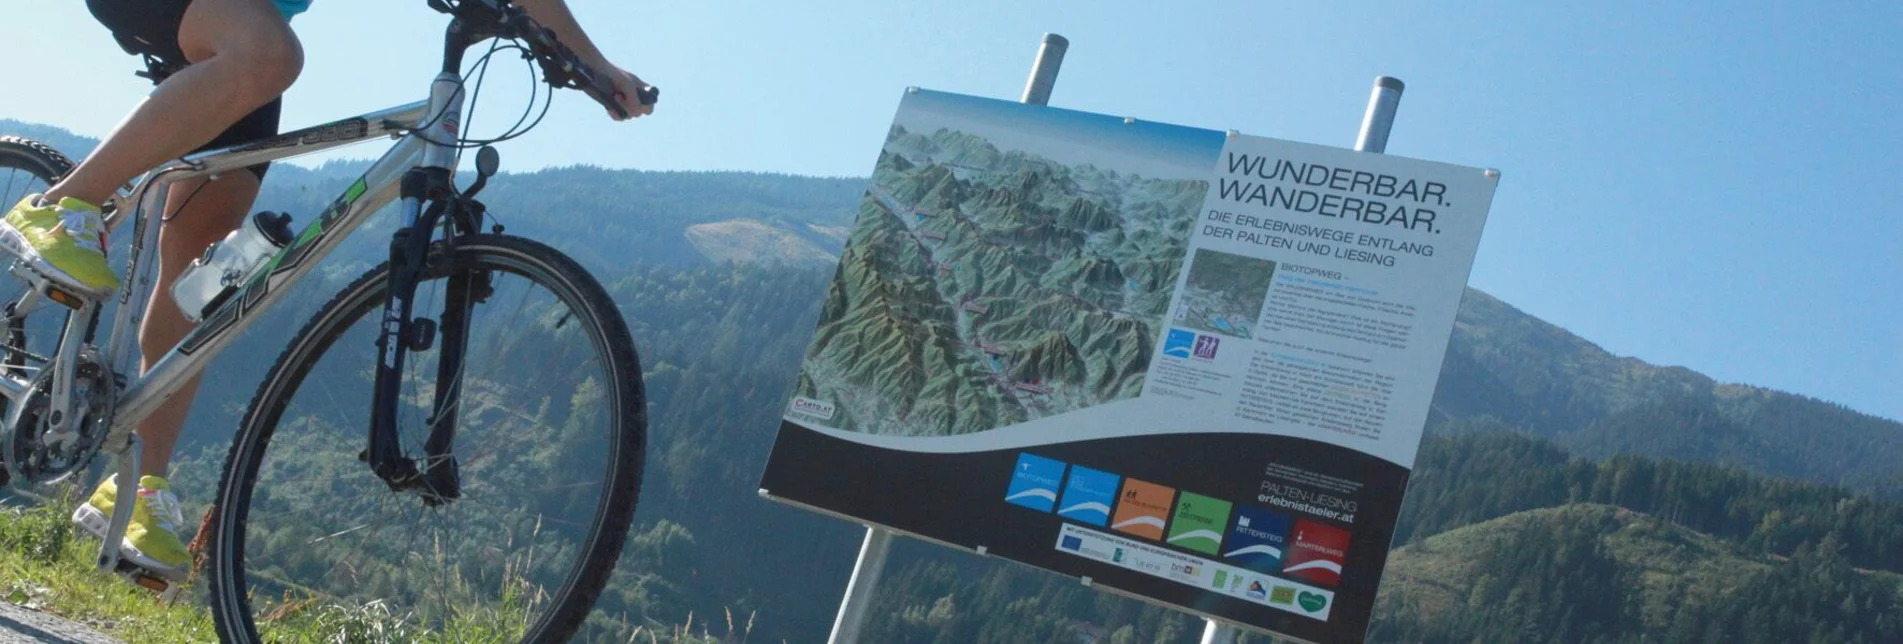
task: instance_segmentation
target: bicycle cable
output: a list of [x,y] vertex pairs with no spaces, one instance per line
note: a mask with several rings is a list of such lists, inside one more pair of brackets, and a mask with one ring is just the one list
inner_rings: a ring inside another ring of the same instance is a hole
[[181,213],[197,195],[203,188],[210,184],[213,179],[207,178],[199,182],[181,203],[178,207],[174,209],[171,213],[161,216],[161,223],[168,223]]
[[[515,139],[536,128],[546,116],[553,101],[554,86],[547,87],[539,102],[535,90],[531,90],[530,99],[518,121],[495,138],[477,139],[460,136],[451,141],[440,141],[427,136],[426,131],[446,116],[446,112],[438,114],[429,121],[407,131],[428,143],[458,150],[472,149]],[[471,95],[470,115],[473,115],[487,69],[496,53],[513,50],[521,52],[532,86],[540,80],[532,51],[512,39],[507,47],[502,45],[503,38],[492,39],[490,50],[484,53],[457,82],[456,91],[459,95],[466,90],[470,76],[475,76],[476,82]],[[537,102],[541,103],[541,111],[532,122],[528,117],[535,112]]]

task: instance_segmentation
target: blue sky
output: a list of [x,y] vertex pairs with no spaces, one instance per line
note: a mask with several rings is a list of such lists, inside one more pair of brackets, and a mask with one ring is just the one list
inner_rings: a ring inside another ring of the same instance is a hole
[[[1902,119],[1903,3],[1421,3],[1012,1],[794,2],[570,0],[613,57],[665,88],[661,114],[634,124],[613,125],[580,96],[559,96],[549,124],[504,148],[505,169],[577,162],[642,169],[741,169],[821,175],[866,175],[906,85],[1011,99],[1020,93],[1040,36],[1060,32],[1073,42],[1051,102],[1054,106],[1332,145],[1351,145],[1374,76],[1389,74],[1408,82],[1389,153],[1500,169],[1504,174],[1470,283],[1622,355],[1831,400],[1891,418],[1903,418],[1903,187]],[[286,110],[287,125],[306,124],[418,98],[435,65],[442,21],[418,0],[319,0],[297,23],[311,61]],[[11,28],[0,49],[0,115],[103,135],[144,91],[133,66],[76,2],[13,2],[4,7]],[[519,80],[498,85],[492,115],[519,108]]]

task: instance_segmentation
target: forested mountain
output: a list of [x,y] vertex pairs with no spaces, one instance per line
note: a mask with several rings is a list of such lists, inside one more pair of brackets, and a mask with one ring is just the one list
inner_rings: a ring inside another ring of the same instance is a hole
[[1736,465],[1758,473],[1834,484],[1891,495],[1903,494],[1903,423],[1867,415],[1826,401],[1753,386],[1722,383],[1684,367],[1663,367],[1611,354],[1585,340],[1474,289],[1467,290],[1436,393],[1434,415],[1441,420],[1487,415],[1596,457],[1639,454]]
[[[1378,641],[1634,641],[1648,633],[1653,641],[1903,641],[1903,425],[1802,396],[1711,380],[1693,371],[1622,358],[1480,292],[1467,291],[1397,537],[1397,552],[1373,636]],[[498,176],[483,196],[500,224],[570,252],[608,285],[637,338],[650,391],[652,442],[636,540],[601,607],[605,618],[655,624],[705,623],[727,610],[753,622],[756,641],[823,642],[862,534],[858,526],[761,500],[754,491],[829,280],[865,181],[741,173],[649,173],[577,167]],[[894,549],[868,638],[879,642],[1193,642],[1201,622],[1020,567],[907,540]],[[235,420],[282,345],[322,299],[386,253],[388,217],[380,217],[215,363],[192,417],[175,480],[189,499],[208,497]],[[362,161],[310,169],[279,165],[272,173],[260,205],[306,221],[362,170]],[[27,133],[80,154],[91,142],[59,132],[0,120],[0,133]]]

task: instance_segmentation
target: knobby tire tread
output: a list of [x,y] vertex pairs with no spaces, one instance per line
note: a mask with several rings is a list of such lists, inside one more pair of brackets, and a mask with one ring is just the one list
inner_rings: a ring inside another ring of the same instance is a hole
[[[0,137],[0,163],[10,157],[33,161],[40,164],[49,185],[55,184],[67,174],[76,164],[62,153],[48,145],[32,139],[9,135]],[[6,204],[0,207],[10,208],[13,204]]]

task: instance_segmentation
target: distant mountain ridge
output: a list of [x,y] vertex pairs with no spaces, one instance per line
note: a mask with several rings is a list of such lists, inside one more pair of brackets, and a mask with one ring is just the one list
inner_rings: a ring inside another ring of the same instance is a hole
[[1862,413],[1823,400],[1754,386],[1723,383],[1685,367],[1665,367],[1614,355],[1579,337],[1471,287],[1464,298],[1435,397],[1434,416],[1439,421],[1487,415],[1539,436],[1551,438],[1581,454],[1601,458],[1623,453],[1732,465],[1759,473],[1837,485],[1893,496],[1903,495],[1903,423]]

